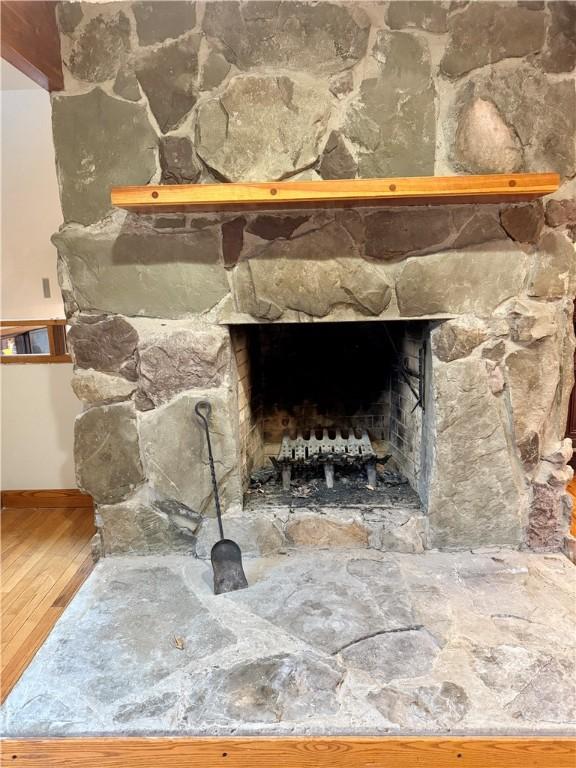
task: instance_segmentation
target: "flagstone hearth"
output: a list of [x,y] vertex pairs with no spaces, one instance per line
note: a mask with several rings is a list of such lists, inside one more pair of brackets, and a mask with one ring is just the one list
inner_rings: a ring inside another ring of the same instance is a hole
[[6,701],[2,713],[4,735],[22,736],[120,734],[379,734],[410,733],[555,734],[572,732],[576,723],[576,642],[574,634],[576,571],[565,557],[494,549],[482,552],[391,554],[355,549],[331,551],[301,550],[290,555],[245,560],[250,588],[214,597],[209,563],[179,555],[105,558],[98,565]]

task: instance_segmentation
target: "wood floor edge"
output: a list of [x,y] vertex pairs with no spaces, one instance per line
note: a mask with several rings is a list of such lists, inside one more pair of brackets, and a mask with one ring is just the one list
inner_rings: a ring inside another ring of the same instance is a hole
[[387,768],[408,768],[416,765],[431,768],[573,768],[576,760],[576,738],[564,737],[487,738],[479,737],[374,737],[364,738],[344,737],[274,738],[270,737],[198,738],[177,737],[105,737],[93,738],[71,737],[44,739],[4,739],[1,743],[1,766],[16,765],[31,768],[50,768],[64,764],[69,768],[142,768],[154,766],[165,768],[182,768],[193,765],[209,768],[224,766],[228,768],[261,768],[280,765],[284,768]]
[[93,508],[93,500],[91,496],[77,489],[30,489],[26,490],[4,490],[0,492],[0,507],[19,508],[52,508],[75,507]]

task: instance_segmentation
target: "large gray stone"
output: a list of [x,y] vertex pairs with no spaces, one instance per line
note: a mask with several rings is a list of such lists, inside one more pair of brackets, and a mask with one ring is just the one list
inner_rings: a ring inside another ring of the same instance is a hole
[[556,171],[567,178],[573,176],[576,170],[576,159],[573,137],[576,130],[576,96],[572,83],[567,80],[552,82],[537,69],[527,64],[520,63],[504,70],[497,67],[490,68],[484,73],[475,75],[460,88],[456,100],[457,128],[452,155],[457,165],[464,170],[477,173],[517,171],[521,170],[537,172]]
[[135,352],[138,342],[138,334],[134,327],[123,318],[115,316],[90,318],[90,316],[80,316],[79,321],[73,324],[68,334],[68,341],[75,364],[80,368],[112,373],[118,373],[122,366]]
[[576,292],[576,249],[573,243],[564,235],[560,232],[547,232],[538,243],[535,250],[535,260],[528,289],[528,295],[542,299],[551,299],[574,296]]
[[341,99],[348,95],[354,89],[354,76],[352,70],[348,70],[337,74],[331,78],[330,83],[329,90],[336,98]]
[[474,670],[487,688],[493,690],[514,695],[521,691],[536,675],[542,667],[550,661],[550,657],[530,648],[514,645],[504,645],[486,646],[472,643],[470,648]]
[[393,0],[388,5],[386,16],[387,25],[391,29],[416,28],[435,33],[442,33],[447,31],[447,16],[449,4],[435,0]]
[[506,708],[514,718],[534,723],[557,723],[576,720],[576,680],[574,659],[573,655],[564,659],[554,659],[544,666],[517,696],[508,704]]
[[346,144],[342,136],[337,131],[332,131],[325,148],[318,169],[318,170],[323,179],[336,179],[355,178],[357,170],[357,164],[355,158]]
[[557,200],[553,199],[546,202],[546,222],[549,226],[554,227],[568,226],[576,229],[576,199],[571,199]]
[[52,100],[54,141],[61,192],[61,202],[65,220],[88,225],[110,212],[110,187],[116,184],[142,185],[149,182],[156,169],[156,136],[148,120],[145,106],[118,100],[107,95],[98,87],[86,94],[67,96],[55,96]]
[[209,399],[213,408],[210,423],[212,447],[223,510],[233,503],[241,503],[242,496],[239,473],[239,451],[235,423],[235,404],[232,399],[214,391],[200,392],[196,390],[194,394],[179,395],[168,404],[140,416],[139,425],[141,450],[145,473],[150,484],[161,495],[181,502],[201,513],[215,515],[215,510],[204,428],[194,411],[194,406],[201,400]]
[[274,723],[297,720],[311,713],[320,717],[335,714],[340,708],[338,693],[345,671],[333,660],[306,651],[295,655],[281,653],[274,656],[239,663],[228,669],[215,669],[209,673],[191,676],[188,685],[190,703],[185,713],[185,722],[190,723],[197,722],[199,718],[210,724],[227,723],[230,719],[250,723]]
[[405,316],[414,316],[441,313],[468,313],[482,316],[488,314],[504,301],[516,295],[521,291],[528,267],[528,258],[520,248],[507,242],[496,241],[483,246],[471,247],[467,251],[442,253],[408,260],[397,280],[396,289],[400,313]]
[[149,45],[161,42],[169,38],[176,38],[193,29],[196,21],[196,12],[195,3],[182,0],[163,0],[163,2],[150,2],[144,1],[132,3],[132,10],[135,16],[138,38],[141,45]]
[[288,238],[303,224],[310,218],[306,215],[267,215],[263,214],[257,216],[247,224],[246,231],[259,237],[266,240],[274,240],[278,238]]
[[482,543],[486,545],[517,546],[521,540],[521,524],[523,479],[517,476],[513,458],[509,451],[507,418],[500,400],[491,393],[484,361],[472,358],[467,358],[448,363],[437,363],[433,375],[433,397],[436,421],[433,439],[435,460],[429,486],[429,517],[431,546],[447,548],[472,547]]
[[542,433],[553,406],[560,380],[560,346],[555,338],[545,337],[524,348],[511,352],[505,359],[506,378],[510,395],[515,437],[518,442],[522,442],[533,432]]
[[119,403],[91,408],[77,417],[74,427],[76,475],[79,488],[90,494],[98,504],[111,504],[124,500],[144,479],[140,457],[135,413],[132,404]]
[[[235,643],[235,635],[213,618],[197,597],[188,589],[182,576],[163,564],[139,565],[138,561],[131,567],[109,576],[101,575],[92,595],[96,601],[88,612],[82,611],[79,605],[67,634],[52,639],[50,657],[44,664],[44,674],[58,679],[65,675],[74,697],[80,702],[89,699],[92,705],[92,713],[98,707],[110,707],[120,715],[126,712],[126,701],[133,697],[137,700],[142,691],[157,685],[179,670]],[[21,714],[23,732],[30,724],[30,713],[24,705]],[[68,716],[56,726],[64,730],[76,721]],[[55,687],[53,697],[57,699],[63,694]],[[179,638],[179,648],[174,638]]]
[[389,209],[385,208],[367,215],[365,221],[366,254],[369,258],[388,261],[396,260],[409,254],[437,250],[449,242],[453,229],[453,213],[448,207],[419,208],[409,209],[405,208]]
[[408,692],[400,688],[386,687],[369,695],[369,700],[386,719],[404,728],[412,730],[419,729],[428,730],[432,723],[438,728],[449,731],[460,722],[471,708],[469,697],[461,686],[455,683],[446,681],[439,684],[435,684],[428,686],[420,686]]
[[511,127],[507,124],[496,106],[486,98],[475,98],[467,103],[460,113],[457,126],[454,156],[467,170],[478,173],[511,172],[519,170],[522,165],[522,150],[521,143]]
[[[223,524],[226,536],[238,544],[244,558],[275,555],[286,549],[286,539],[283,533],[281,521],[266,510],[260,509],[257,513],[249,514],[243,511],[223,515]],[[203,559],[210,559],[212,547],[221,538],[216,518],[205,518],[198,532],[196,544],[196,557]]]
[[245,217],[237,217],[222,223],[222,251],[224,266],[228,269],[236,265],[240,257],[244,243],[244,229],[246,222]]
[[53,238],[72,281],[74,297],[80,309],[121,313],[125,315],[176,318],[208,310],[225,297],[229,290],[225,272],[220,262],[220,236],[217,228],[211,227],[179,234],[158,233],[137,223],[127,221],[121,229],[116,224],[90,232],[77,227],[68,227]]
[[368,546],[368,539],[369,531],[363,524],[361,520],[356,519],[352,516],[345,516],[339,515],[331,516],[308,513],[296,513],[291,516],[286,528],[286,534],[289,544],[297,547],[334,548],[343,547],[348,548]]
[[328,91],[322,83],[308,78],[293,79],[286,75],[251,75],[234,77],[221,96],[204,102],[199,106],[197,121],[197,150],[202,159],[223,177],[231,181],[274,180],[304,169],[316,160],[319,153],[319,142],[329,115]]
[[414,626],[381,633],[355,643],[344,649],[341,654],[345,664],[369,674],[372,679],[387,682],[397,679],[413,678],[429,674],[440,651],[440,647],[431,635],[420,627]]
[[401,524],[396,526],[388,526],[384,525],[381,533],[379,547],[382,551],[416,554],[424,552],[428,547],[427,539],[428,529],[428,520],[426,516],[414,514]]
[[79,24],[83,17],[83,12],[81,3],[77,2],[70,2],[64,1],[57,4],[57,19],[59,28],[62,33],[66,35],[71,35]]
[[137,384],[119,376],[112,375],[91,369],[76,369],[73,375],[71,385],[76,397],[85,403],[92,404],[120,401],[128,399],[136,389]]
[[206,57],[201,66],[200,77],[200,90],[210,90],[221,84],[228,74],[231,68],[230,64],[223,55],[216,51],[211,50]]
[[195,533],[201,517],[190,509],[186,515],[181,511],[187,509],[181,505],[176,514],[170,514],[170,507],[167,511],[140,499],[130,500],[118,504],[98,506],[96,521],[101,538],[103,555],[136,554],[140,555],[158,553],[177,552],[195,554]]
[[328,2],[313,4],[301,2],[270,2],[254,0],[247,2],[207,3],[203,24],[204,32],[217,43],[228,60],[241,69],[249,69],[255,66],[295,69],[305,72],[324,74],[334,73],[353,66],[365,53],[369,30],[369,22],[365,14],[359,9],[351,9]]
[[385,630],[402,629],[422,623],[418,617],[423,610],[416,611],[416,606],[413,599],[415,595],[409,582],[405,577],[405,567],[412,559],[399,556],[382,556],[377,559],[359,556],[356,552],[346,565],[346,571],[360,581],[371,596],[375,598],[388,617],[393,620]]
[[125,725],[130,724],[137,720],[147,720],[171,714],[178,699],[177,693],[170,691],[161,694],[149,696],[142,701],[127,702],[120,705],[115,713],[114,718],[114,723]]
[[91,19],[76,33],[76,28],[69,34],[74,34],[74,39],[70,47],[68,54],[64,56],[64,62],[73,76],[77,79],[92,82],[99,82],[108,80],[114,77],[119,67],[125,59],[130,47],[130,23],[124,12],[119,11],[112,15],[98,15]]
[[369,77],[362,82],[359,96],[350,109],[343,128],[344,132],[359,148],[359,176],[364,177],[425,175],[434,173],[435,141],[435,92],[431,77],[430,55],[425,41],[407,33],[379,31],[372,52],[379,71],[377,77]]
[[232,275],[238,310],[263,319],[278,319],[287,309],[317,317],[324,317],[338,307],[349,306],[364,315],[378,315],[386,309],[391,299],[391,290],[384,267],[367,263],[357,257],[355,244],[341,224],[332,223],[290,240],[279,240],[253,250],[251,258],[238,264]]
[[195,328],[174,328],[162,329],[143,340],[139,347],[139,389],[156,405],[160,405],[168,401],[175,395],[187,389],[208,389],[220,386],[229,370],[230,362],[230,344],[228,332],[221,327],[204,327]]
[[113,92],[124,99],[131,101],[139,101],[141,94],[138,82],[132,70],[128,67],[124,67],[119,70],[113,85]]
[[141,53],[135,65],[135,71],[139,82],[148,99],[152,111],[162,132],[166,132],[175,128],[195,104],[198,96],[198,53],[200,45],[200,36],[193,33],[174,42]]
[[558,330],[557,313],[557,307],[553,304],[523,298],[513,300],[501,309],[505,314],[506,320],[509,326],[511,341],[529,344],[549,336],[554,336]]
[[163,184],[189,184],[197,182],[202,172],[202,167],[194,151],[192,143],[188,137],[182,136],[164,136],[160,141],[160,161],[162,172],[161,180]]
[[544,42],[545,32],[545,11],[537,11],[511,3],[502,5],[488,2],[471,3],[464,10],[451,14],[448,23],[450,41],[440,65],[441,71],[451,77],[458,77],[474,69],[511,57],[521,57],[539,51]]
[[506,234],[499,221],[496,213],[492,213],[488,211],[480,209],[471,216],[467,215],[462,210],[460,213],[454,212],[455,227],[459,230],[457,235],[452,243],[452,247],[457,249],[480,244],[495,240],[500,240],[504,238]]
[[535,551],[560,551],[566,534],[570,527],[572,500],[571,496],[564,493],[564,489],[554,488],[547,484],[534,484],[529,512],[526,539],[528,546]]
[[[329,553],[316,553],[300,556],[295,560],[290,558],[264,580],[254,583],[250,589],[228,595],[228,599],[240,604],[290,634],[302,639],[310,646],[334,655],[344,647],[372,634],[405,627],[413,622],[413,617],[398,566],[394,563],[384,563],[369,558],[346,560],[346,567],[333,567]],[[278,600],[278,594],[284,595],[282,601]]]
[[540,236],[544,225],[544,210],[541,201],[534,201],[536,202],[522,205],[508,206],[502,210],[500,216],[502,225],[510,237],[518,241],[526,243],[536,243]]
[[562,0],[547,3],[550,16],[550,20],[547,32],[546,46],[540,58],[541,66],[548,72],[554,73],[571,72],[576,64],[576,4],[572,1],[567,2]]
[[488,330],[483,322],[472,316],[464,316],[464,317],[442,323],[439,327],[432,332],[431,337],[433,351],[437,358],[443,362],[447,362],[466,357],[483,342],[488,338]]

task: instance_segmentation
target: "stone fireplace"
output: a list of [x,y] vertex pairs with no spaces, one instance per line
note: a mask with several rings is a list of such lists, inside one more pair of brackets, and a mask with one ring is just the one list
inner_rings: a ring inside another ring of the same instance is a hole
[[[559,548],[567,531],[570,442],[563,439],[573,368],[572,301],[575,293],[574,216],[574,61],[552,33],[566,7],[477,2],[463,7],[418,3],[61,3],[59,13],[66,89],[53,97],[54,134],[65,224],[54,237],[75,365],[73,388],[86,407],[75,426],[78,485],[95,499],[99,549],[103,554],[177,552],[207,556],[217,533],[206,450],[193,405],[206,397],[213,405],[212,431],[227,532],[249,554],[270,554],[298,546],[352,546],[407,552],[502,545],[546,550]],[[452,205],[137,215],[111,209],[108,192],[113,184],[186,183],[521,171],[557,171],[565,182],[553,199],[513,205]],[[366,430],[379,460],[377,488],[336,473],[333,498],[325,495],[321,478],[294,476],[293,491],[279,493],[279,480],[263,481],[285,434],[325,429]],[[488,25],[517,32],[494,48],[483,32],[481,46],[473,36]]]

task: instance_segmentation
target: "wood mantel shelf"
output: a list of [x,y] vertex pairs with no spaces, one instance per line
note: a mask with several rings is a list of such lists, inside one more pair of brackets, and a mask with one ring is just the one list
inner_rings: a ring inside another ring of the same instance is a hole
[[156,185],[112,187],[110,200],[114,206],[141,213],[236,209],[268,209],[292,207],[320,207],[362,205],[414,205],[513,202],[527,201],[552,193],[558,189],[560,181],[557,173],[521,173],[515,174],[471,175],[458,176],[336,180],[260,182],[180,185]]

